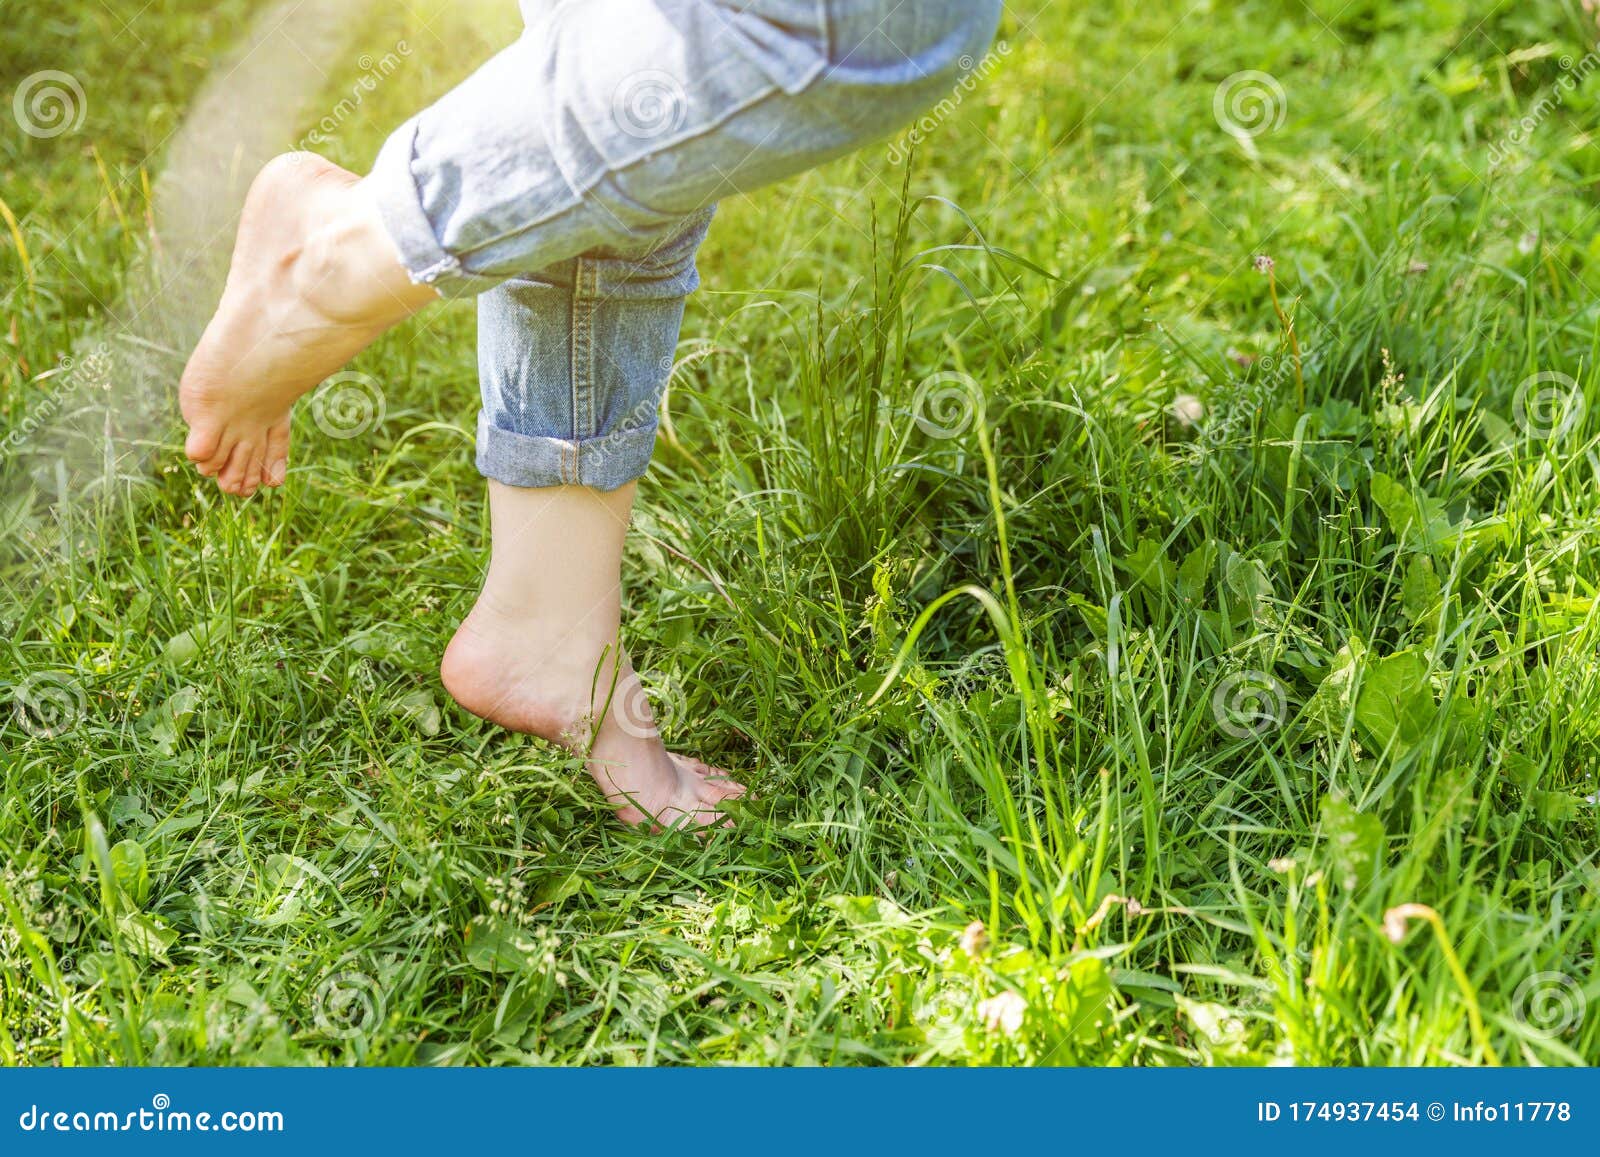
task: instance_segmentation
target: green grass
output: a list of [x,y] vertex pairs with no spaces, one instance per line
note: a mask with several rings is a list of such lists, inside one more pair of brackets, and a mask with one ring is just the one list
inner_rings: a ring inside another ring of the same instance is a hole
[[[1013,5],[1003,33],[1012,49],[901,172],[880,149],[725,208],[708,248],[626,572],[633,651],[665,705],[670,740],[738,771],[756,790],[735,831],[702,841],[621,832],[569,757],[465,716],[440,689],[436,658],[474,596],[486,555],[484,496],[468,454],[475,403],[471,308],[450,306],[387,338],[354,365],[382,385],[388,416],[367,438],[334,441],[301,414],[289,487],[238,505],[183,469],[175,424],[118,483],[65,491],[47,436],[7,445],[0,675],[30,702],[63,690],[60,726],[14,711],[0,725],[0,1056],[10,1063],[495,1063],[1566,1064],[1600,1059],[1600,819],[1593,768],[1600,751],[1600,442],[1596,78],[1564,88],[1596,43],[1595,21],[1574,2],[1117,1]],[[140,20],[137,54],[101,5],[27,3],[0,36],[16,75],[67,67],[85,83],[91,114],[73,135],[0,137],[0,189],[30,253],[0,247],[0,435],[51,406],[60,358],[91,333],[147,242],[140,175],[249,5],[158,0]],[[415,50],[326,147],[359,166],[391,126],[511,31],[506,17],[444,4],[390,7],[359,39],[376,56],[405,36]],[[1218,125],[1218,86],[1243,69],[1271,74],[1285,97],[1282,121],[1247,139]],[[993,1024],[1004,991],[1024,999],[1020,1027]],[[1496,151],[1521,117],[1535,126],[1505,164]],[[360,73],[353,59],[330,82],[329,105]]]

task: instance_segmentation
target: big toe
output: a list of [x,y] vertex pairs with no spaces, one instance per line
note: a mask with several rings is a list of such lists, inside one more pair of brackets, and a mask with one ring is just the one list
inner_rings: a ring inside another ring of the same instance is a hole
[[[214,473],[221,464],[217,459],[222,458],[224,427],[219,423],[197,422],[190,426],[184,448],[186,457],[200,467],[203,473]],[[214,467],[207,471],[208,466]]]

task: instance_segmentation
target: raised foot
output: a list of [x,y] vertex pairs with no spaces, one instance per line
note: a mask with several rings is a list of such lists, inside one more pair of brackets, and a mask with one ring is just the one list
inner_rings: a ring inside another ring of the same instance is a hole
[[359,177],[309,153],[276,157],[259,173],[246,198],[222,300],[183,372],[179,390],[181,412],[189,428],[184,450],[203,475],[215,476],[224,492],[248,498],[261,486],[281,486],[287,473],[291,408],[294,401],[336,371],[385,331],[438,297],[430,287],[412,284]]
[[[445,687],[465,710],[511,730],[537,735],[584,756],[587,769],[625,826],[649,826],[652,831],[676,828],[699,829],[733,825],[721,807],[746,791],[725,772],[696,759],[668,752],[656,730],[641,683],[626,662],[609,695],[609,669],[589,702],[597,664],[593,657],[579,659],[582,647],[551,648],[528,636],[531,632],[500,620],[480,605],[460,628],[447,649],[440,671]],[[606,712],[597,727],[593,720],[602,710]]]

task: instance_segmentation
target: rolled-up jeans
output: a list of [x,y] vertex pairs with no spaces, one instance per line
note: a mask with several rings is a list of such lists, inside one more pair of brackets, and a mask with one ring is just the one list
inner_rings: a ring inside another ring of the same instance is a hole
[[613,490],[644,474],[654,446],[659,396],[669,377],[686,297],[699,285],[694,259],[719,199],[781,180],[890,134],[950,93],[994,37],[1001,0],[523,0],[525,33],[455,89],[401,127],[385,144],[369,177],[384,221],[411,276],[449,297],[479,295],[479,354],[483,407],[478,426],[477,466],[488,477],[519,488],[571,484]]

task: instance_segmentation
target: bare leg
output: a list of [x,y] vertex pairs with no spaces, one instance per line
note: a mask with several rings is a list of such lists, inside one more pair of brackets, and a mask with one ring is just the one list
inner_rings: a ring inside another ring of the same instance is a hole
[[625,824],[698,828],[726,822],[717,805],[742,794],[745,788],[702,762],[667,752],[657,731],[644,692],[620,643],[620,563],[635,486],[608,492],[570,486],[523,490],[489,481],[493,548],[485,589],[443,656],[442,677],[446,687],[464,708],[499,725],[558,742],[585,756],[588,769]]

